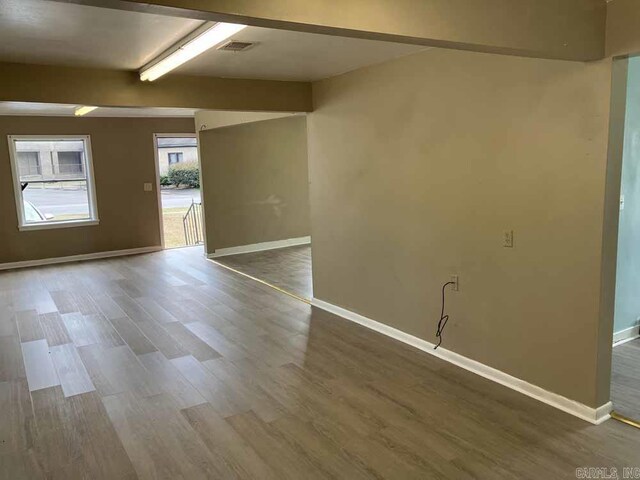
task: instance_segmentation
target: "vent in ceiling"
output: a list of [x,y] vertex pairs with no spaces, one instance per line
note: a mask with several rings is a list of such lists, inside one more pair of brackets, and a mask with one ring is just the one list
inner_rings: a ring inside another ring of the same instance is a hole
[[255,43],[247,42],[235,41],[231,40],[217,48],[217,50],[229,51],[236,52],[244,51],[252,47]]

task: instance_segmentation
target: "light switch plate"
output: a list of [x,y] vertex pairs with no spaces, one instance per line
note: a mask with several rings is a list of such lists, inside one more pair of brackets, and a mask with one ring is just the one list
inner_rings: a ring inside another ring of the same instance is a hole
[[145,192],[149,192],[153,191],[153,187],[152,183],[144,183],[144,190]]
[[509,230],[504,232],[503,247],[508,248],[513,248],[514,246],[514,234],[513,230]]

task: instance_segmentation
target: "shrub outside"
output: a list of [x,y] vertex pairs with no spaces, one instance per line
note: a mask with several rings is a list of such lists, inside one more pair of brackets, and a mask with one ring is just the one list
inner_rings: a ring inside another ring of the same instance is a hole
[[176,187],[180,187],[182,186],[190,188],[200,188],[199,170],[197,162],[188,162],[172,166],[169,170],[167,176],[168,182]]

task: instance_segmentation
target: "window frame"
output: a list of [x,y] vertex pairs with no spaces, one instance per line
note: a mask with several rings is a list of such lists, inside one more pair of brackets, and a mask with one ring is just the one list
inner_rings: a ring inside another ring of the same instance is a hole
[[[8,135],[8,143],[14,192],[18,221],[18,231],[24,231],[65,228],[99,225],[98,208],[95,184],[91,140],[89,135]],[[87,195],[89,210],[89,218],[74,220],[56,220],[33,223],[27,223],[25,216],[21,182],[15,141],[40,141],[67,141],[72,140],[83,141],[85,149],[85,172],[87,188]]]

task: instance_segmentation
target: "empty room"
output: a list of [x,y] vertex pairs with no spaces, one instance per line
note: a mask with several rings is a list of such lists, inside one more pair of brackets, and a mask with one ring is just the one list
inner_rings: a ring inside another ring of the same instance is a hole
[[640,478],[639,275],[637,164],[640,75],[640,3],[633,0],[428,0],[319,2],[272,0],[0,0],[0,345],[0,479],[349,479]]

